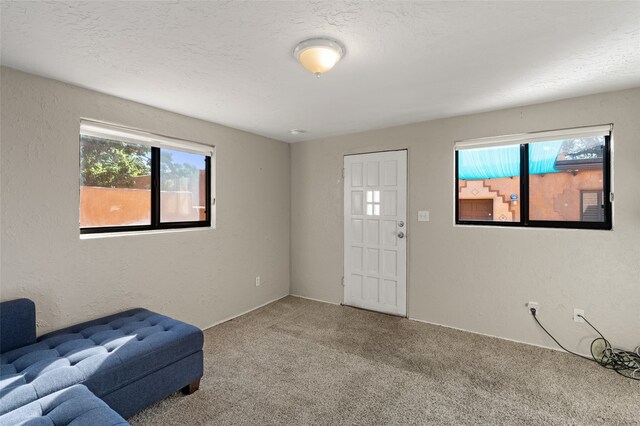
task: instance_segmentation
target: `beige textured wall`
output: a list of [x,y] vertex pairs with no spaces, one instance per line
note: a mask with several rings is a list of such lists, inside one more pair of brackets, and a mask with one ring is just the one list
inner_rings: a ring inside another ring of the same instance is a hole
[[[584,308],[587,315],[617,345],[631,349],[640,343],[640,195],[637,184],[640,180],[640,88],[524,107],[415,124],[294,144],[291,150],[292,237],[291,244],[291,293],[336,303],[342,302],[343,234],[342,177],[343,154],[407,148],[409,161],[408,234],[408,314],[412,318],[535,344],[554,346],[537,327],[524,306],[529,299],[541,304],[540,317],[568,347],[587,353],[590,333],[585,325],[572,322],[573,307]],[[453,144],[455,140],[606,123],[614,122],[615,175],[614,231],[494,228],[454,226]],[[417,210],[430,210],[431,222],[417,223]]]
[[[2,300],[25,296],[35,300],[42,332],[130,307],[143,306],[204,327],[289,293],[289,146],[284,143],[9,69],[1,68],[1,262],[0,287]],[[81,117],[107,121],[208,144],[217,146],[217,229],[81,240],[79,236],[79,121]],[[255,287],[255,275],[261,275],[263,285]]]

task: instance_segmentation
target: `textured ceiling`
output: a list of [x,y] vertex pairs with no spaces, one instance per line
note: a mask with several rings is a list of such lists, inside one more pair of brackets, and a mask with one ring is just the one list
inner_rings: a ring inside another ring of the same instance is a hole
[[[640,86],[640,2],[222,2],[128,2],[110,1],[80,2],[2,2],[1,32],[2,64],[135,101],[282,140],[298,141],[450,116],[547,101],[605,91]],[[313,36],[331,36],[345,43],[347,55],[331,72],[318,79],[303,69],[290,54],[297,42]],[[307,134],[289,135],[288,129],[306,129]]]

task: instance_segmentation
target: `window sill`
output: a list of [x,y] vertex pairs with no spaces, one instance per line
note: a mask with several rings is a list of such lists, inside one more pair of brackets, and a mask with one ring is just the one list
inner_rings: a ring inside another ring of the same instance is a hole
[[153,234],[158,234],[177,233],[210,231],[215,230],[215,226],[209,227],[178,228],[170,229],[160,229],[140,231],[107,232],[101,233],[79,234],[80,240],[84,240],[108,238],[132,236],[141,236]]
[[499,225],[477,224],[464,224],[454,223],[453,226],[455,228],[471,228],[494,229],[501,229],[524,230],[539,230],[562,231],[614,231],[614,225],[610,228],[587,228],[565,227],[539,226],[506,225]]

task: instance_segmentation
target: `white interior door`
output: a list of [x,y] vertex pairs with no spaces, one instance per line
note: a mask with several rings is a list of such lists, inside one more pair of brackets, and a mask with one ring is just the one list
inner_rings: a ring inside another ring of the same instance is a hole
[[406,317],[406,235],[407,231],[406,208],[407,176],[407,150],[344,156],[344,304]]

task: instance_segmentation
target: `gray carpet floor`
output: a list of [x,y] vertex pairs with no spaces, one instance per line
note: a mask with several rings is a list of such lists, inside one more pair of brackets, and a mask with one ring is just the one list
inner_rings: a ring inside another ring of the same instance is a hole
[[289,296],[255,311],[205,331],[205,371],[200,390],[188,397],[177,393],[137,414],[129,421],[134,425],[251,425],[270,424],[293,425],[315,424],[328,425],[422,424],[561,425],[640,425],[640,383],[619,376],[592,363],[558,352],[351,308],[326,304]]

